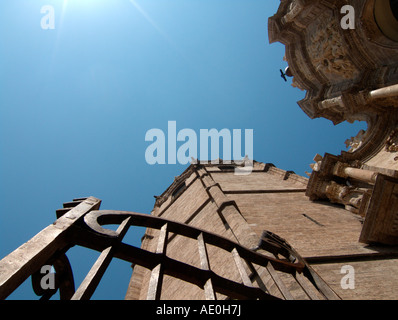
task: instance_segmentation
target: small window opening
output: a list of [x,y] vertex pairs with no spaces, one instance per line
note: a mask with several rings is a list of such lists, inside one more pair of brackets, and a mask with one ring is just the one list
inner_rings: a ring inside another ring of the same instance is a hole
[[228,171],[235,170],[235,167],[233,166],[218,166],[218,168],[222,171]]
[[186,185],[184,181],[183,183],[182,183],[173,191],[172,196],[174,198],[178,196],[180,194],[186,189]]

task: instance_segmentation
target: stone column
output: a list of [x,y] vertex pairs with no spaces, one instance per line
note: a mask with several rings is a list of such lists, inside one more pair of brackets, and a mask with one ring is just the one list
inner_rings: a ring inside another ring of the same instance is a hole
[[398,85],[394,85],[386,87],[371,91],[369,94],[371,100],[386,98],[398,97]]
[[374,171],[367,170],[350,167],[348,164],[337,162],[333,170],[333,174],[340,177],[345,178],[351,178],[364,182],[372,184],[375,184],[378,173]]

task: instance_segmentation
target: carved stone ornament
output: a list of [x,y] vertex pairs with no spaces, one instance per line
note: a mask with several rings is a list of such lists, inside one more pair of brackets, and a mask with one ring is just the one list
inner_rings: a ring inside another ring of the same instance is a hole
[[362,146],[365,137],[366,131],[364,130],[360,130],[356,136],[346,140],[345,143],[347,150],[349,148],[348,152],[352,153],[354,152]]
[[364,191],[352,186],[345,186],[338,184],[334,181],[330,181],[328,182],[324,182],[322,186],[322,190],[325,195],[330,201],[352,207],[359,210],[363,197]]
[[338,161],[335,165],[333,169],[333,174],[336,176],[344,178],[347,178],[348,176],[345,171],[345,169],[349,167],[348,164],[344,163]]
[[317,154],[316,154],[313,160],[315,161],[315,163],[311,163],[310,166],[311,167],[313,171],[319,172],[320,171],[323,158],[321,155]]
[[319,22],[315,30],[309,38],[307,43],[308,53],[316,70],[322,72],[326,77],[333,75],[346,79],[353,79],[359,74],[358,70],[349,58],[346,50],[344,46],[344,40],[339,32],[340,26],[337,19],[332,16],[325,18],[328,20]]
[[398,129],[395,129],[394,131],[387,140],[386,145],[386,150],[390,152],[397,152],[398,150]]
[[293,21],[296,16],[302,11],[303,7],[301,4],[296,1],[293,1],[289,6],[287,14],[284,17],[284,21],[287,23]]

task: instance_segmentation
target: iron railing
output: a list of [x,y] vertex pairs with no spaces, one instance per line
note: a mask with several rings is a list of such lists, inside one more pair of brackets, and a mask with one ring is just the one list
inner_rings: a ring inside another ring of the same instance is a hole
[[[257,248],[248,249],[231,240],[213,233],[181,223],[154,216],[125,211],[99,210],[101,200],[92,197],[66,202],[63,209],[57,210],[57,220],[0,261],[0,299],[5,299],[27,279],[31,276],[33,291],[43,299],[50,299],[59,289],[60,299],[85,300],[90,299],[113,258],[118,258],[151,270],[147,295],[147,299],[159,299],[162,291],[163,276],[168,275],[193,284],[204,290],[205,299],[216,299],[218,293],[233,299],[295,299],[280,276],[281,273],[293,279],[309,299],[340,299],[337,295],[284,240],[269,232],[265,232]],[[102,252],[79,287],[75,289],[72,268],[66,255],[67,251],[76,245]],[[167,255],[167,247],[171,240],[170,233],[197,240],[200,267],[181,262]],[[240,281],[221,276],[213,271],[207,248],[209,244],[231,253],[240,277]],[[123,238],[130,226],[140,226],[160,230],[156,250],[153,252],[124,243]],[[52,265],[55,270],[55,288],[44,290],[41,285],[42,275],[39,270],[45,265]],[[278,290],[279,294],[272,294],[269,283],[263,281],[263,271],[267,272],[274,288]],[[103,228],[107,224],[119,225],[116,231]]]

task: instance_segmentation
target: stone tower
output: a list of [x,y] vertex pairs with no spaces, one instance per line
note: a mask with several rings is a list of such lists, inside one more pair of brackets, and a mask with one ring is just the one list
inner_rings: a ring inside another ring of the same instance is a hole
[[[366,121],[369,129],[346,141],[348,150],[338,155],[316,155],[311,166],[313,170],[308,180],[291,172],[281,170],[270,164],[254,162],[254,170],[250,175],[236,176],[231,165],[191,165],[157,200],[152,215],[165,217],[214,232],[234,240],[248,248],[255,248],[265,231],[283,238],[339,297],[345,299],[395,299],[397,295],[398,273],[398,215],[398,112],[398,3],[394,0],[282,0],[277,13],[269,19],[269,42],[282,42],[286,48],[285,59],[289,66],[284,73],[292,79],[292,85],[306,92],[305,98],[297,103],[310,118],[324,117],[336,124],[343,122]],[[160,299],[199,299],[204,297],[194,286],[165,277]],[[126,299],[144,299],[151,272],[138,266],[134,270]],[[193,243],[174,237],[169,240],[170,248],[167,254],[190,263],[196,263],[193,253],[196,249]],[[214,251],[209,256],[216,271],[239,282],[238,272],[228,258]],[[142,244],[143,249],[156,250],[157,230],[147,229]],[[287,281],[286,287],[293,298],[303,298],[295,283]],[[352,270],[353,282],[347,284],[344,276]],[[266,285],[269,280],[266,275],[258,273]],[[279,280],[288,280],[282,274]],[[272,288],[265,286],[273,294]]]
[[[264,231],[269,231],[286,240],[339,297],[345,299],[360,299],[395,298],[398,281],[398,252],[394,247],[374,246],[370,247],[358,241],[361,232],[363,220],[358,214],[345,210],[344,206],[321,200],[310,201],[306,195],[308,179],[297,175],[293,172],[281,170],[270,164],[254,162],[253,173],[246,175],[236,175],[232,164],[202,164],[191,165],[181,176],[177,177],[168,189],[157,199],[152,215],[177,221],[221,235],[241,244],[248,248],[256,248]],[[164,276],[160,299],[205,299],[203,291],[197,286],[168,276]],[[167,255],[187,264],[200,266],[196,241],[177,236],[168,236]],[[239,282],[239,273],[231,257],[208,246],[209,262],[214,272]],[[136,265],[133,272],[129,289],[126,296],[127,299],[146,299],[152,271]],[[341,287],[342,276],[341,272],[347,264],[355,269],[356,290],[346,290]],[[142,241],[142,248],[152,251],[156,251],[159,235],[159,230],[147,229]],[[283,273],[279,273],[280,278],[292,296],[290,298],[303,299],[308,298]],[[274,295],[278,296],[266,275],[260,274],[267,290]],[[217,295],[217,299],[226,299],[224,295]],[[257,286],[255,279],[251,278],[253,286]],[[372,289],[377,282],[377,290]]]

